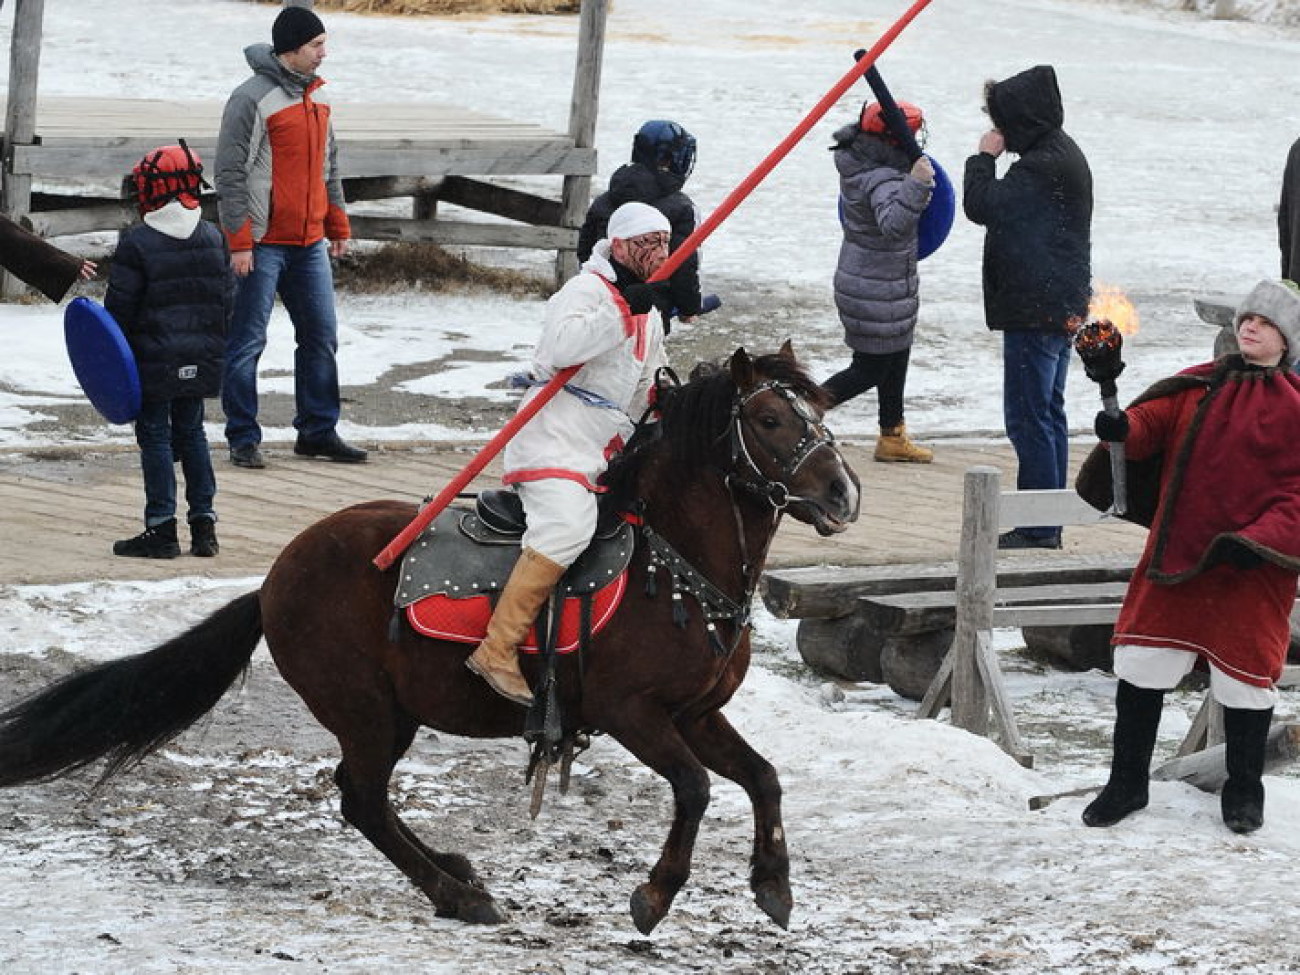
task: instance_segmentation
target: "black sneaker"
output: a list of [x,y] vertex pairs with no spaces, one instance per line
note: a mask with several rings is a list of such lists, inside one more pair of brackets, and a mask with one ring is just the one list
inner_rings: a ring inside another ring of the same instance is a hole
[[340,438],[336,432],[333,431],[319,438],[309,438],[300,434],[296,440],[294,451],[296,455],[312,457],[324,457],[334,461],[346,463],[361,463],[367,460],[368,454],[366,450],[349,445]]
[[1001,550],[1028,549],[1062,549],[1062,540],[1060,532],[1044,535],[1036,535],[1025,532],[1019,527],[999,535],[997,547]]
[[215,557],[219,552],[219,544],[216,537],[215,528],[215,520],[207,517],[200,517],[190,522],[191,543],[190,554],[199,557]]
[[178,557],[180,552],[176,531],[176,520],[172,518],[158,525],[150,527],[135,537],[115,542],[113,546],[113,553],[118,556],[143,558],[170,559]]
[[267,466],[258,446],[253,444],[230,448],[230,461],[234,466],[251,469],[262,469]]

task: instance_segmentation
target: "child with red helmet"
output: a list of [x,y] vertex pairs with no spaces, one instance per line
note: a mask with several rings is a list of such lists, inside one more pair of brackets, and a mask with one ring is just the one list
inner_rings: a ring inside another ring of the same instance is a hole
[[[889,131],[879,102],[865,103],[856,121],[836,131],[833,151],[839,178],[839,208],[843,237],[834,279],[834,299],[852,356],[851,364],[823,383],[835,406],[873,388],[877,389],[880,432],[873,459],[884,462],[931,463],[933,453],[910,440],[904,421],[904,390],[919,305],[918,248],[920,219],[930,200],[935,178],[931,161],[922,154],[913,164],[898,139]],[[921,110],[911,103],[897,103],[912,133],[920,132],[925,122]]]
[[124,183],[139,207],[142,221],[123,232],[110,271],[105,306],[120,325],[137,361],[143,404],[134,423],[145,487],[144,532],[113,544],[114,554],[127,557],[174,558],[180,554],[176,523],[177,485],[174,462],[182,464],[192,555],[208,557],[217,555],[214,470],[204,429],[204,398],[219,395],[227,324],[232,306],[234,281],[225,239],[216,225],[201,218],[200,197],[205,185],[200,158],[184,142],[152,150],[134,168]]

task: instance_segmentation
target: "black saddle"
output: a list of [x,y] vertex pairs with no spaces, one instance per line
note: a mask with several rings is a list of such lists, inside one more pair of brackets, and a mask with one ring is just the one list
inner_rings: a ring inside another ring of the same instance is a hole
[[[408,548],[402,561],[394,602],[400,609],[425,597],[436,595],[464,598],[500,592],[518,558],[524,525],[522,504],[514,491],[491,491],[481,494],[473,511],[457,506],[444,511]],[[616,580],[629,564],[634,546],[633,526],[620,519],[611,519],[599,528],[591,544],[561,579],[558,588],[566,596],[589,595]]]

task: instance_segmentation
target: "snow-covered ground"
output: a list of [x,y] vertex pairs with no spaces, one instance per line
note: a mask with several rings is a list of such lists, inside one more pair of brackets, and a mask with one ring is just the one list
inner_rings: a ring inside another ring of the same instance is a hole
[[[693,972],[1276,972],[1300,969],[1292,931],[1300,782],[1270,776],[1267,826],[1245,839],[1222,828],[1215,798],[1183,785],[1155,784],[1151,808],[1111,831],[1082,828],[1076,798],[1030,813],[1025,800],[1103,778],[1113,685],[1105,675],[1047,673],[1004,647],[1016,706],[1039,769],[1024,771],[988,741],[908,716],[910,708],[882,687],[823,688],[799,665],[789,625],[760,614],[757,665],[727,714],[782,773],[797,906],[788,934],[763,919],[747,898],[748,808],[738,789],[718,783],[688,890],[652,938],[638,938],[626,916],[626,897],[655,856],[668,816],[666,787],[610,743],[598,740],[567,799],[555,799],[532,825],[518,783],[521,746],[422,737],[397,778],[403,810],[422,833],[468,850],[515,919],[503,928],[469,929],[437,919],[397,874],[337,819],[329,746],[261,658],[247,690],[220,705],[212,721],[98,796],[84,795],[89,779],[0,793],[0,962],[7,972]],[[1273,28],[1100,3],[935,0],[880,64],[895,93],[928,109],[933,154],[957,178],[984,125],[981,83],[1043,61],[1058,67],[1069,127],[1089,156],[1096,176],[1095,276],[1128,292],[1144,316],[1121,386],[1128,395],[1176,367],[1206,357],[1213,333],[1190,308],[1198,292],[1240,292],[1277,269],[1273,210],[1286,151],[1296,134],[1298,39]],[[640,120],[672,116],[701,138],[700,162],[689,189],[709,212],[847,69],[852,49],[871,42],[904,5],[880,0],[816,0],[779,9],[737,0],[616,0],[610,19],[598,140],[603,175],[621,162]],[[828,289],[838,240],[828,134],[855,110],[865,85],[839,106],[705,245],[706,277],[728,305],[674,344],[683,351],[768,348],[791,334],[821,375],[844,358]],[[573,18],[465,18],[427,21],[325,14],[334,47],[325,69],[335,99],[441,100],[565,128],[576,28]],[[244,76],[241,46],[265,36],[272,9],[234,0],[47,0],[41,89],[47,94],[219,98]],[[538,301],[420,294],[340,297],[343,382],[368,385],[392,366],[452,357],[480,363],[409,381],[448,399],[473,394],[527,357]],[[169,583],[0,587],[5,682],[141,649],[258,582],[179,579]],[[911,379],[908,422],[925,435],[1000,429],[998,345],[983,329],[979,303],[979,231],[959,218],[947,245],[923,265],[923,309]],[[60,432],[32,428],[46,406],[79,398],[62,350],[57,308],[0,306],[0,447],[59,445]],[[489,431],[414,423],[393,430],[344,426],[347,436],[478,437]],[[1186,730],[1196,699],[1182,694],[1168,706],[1161,745],[1166,753]],[[1074,426],[1087,428],[1097,395],[1079,372],[1070,389]],[[839,433],[871,434],[874,400],[837,411]],[[288,373],[293,349],[280,327],[262,365]],[[127,441],[128,430],[104,426],[92,439]]]

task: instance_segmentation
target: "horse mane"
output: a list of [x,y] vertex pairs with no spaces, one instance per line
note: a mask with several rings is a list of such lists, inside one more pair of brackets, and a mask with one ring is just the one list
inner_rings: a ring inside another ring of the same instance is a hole
[[[641,472],[651,458],[666,452],[677,474],[684,477],[694,474],[714,463],[725,446],[736,390],[727,362],[700,362],[691,371],[689,381],[681,385],[658,385],[656,405],[659,416],[658,422],[640,422],[625,448],[611,462],[600,482],[608,489],[608,502],[625,507],[636,498],[636,485]],[[828,401],[826,391],[810,378],[791,356],[769,354],[752,358],[755,375],[765,381],[774,381],[787,385],[808,401],[824,408]]]

